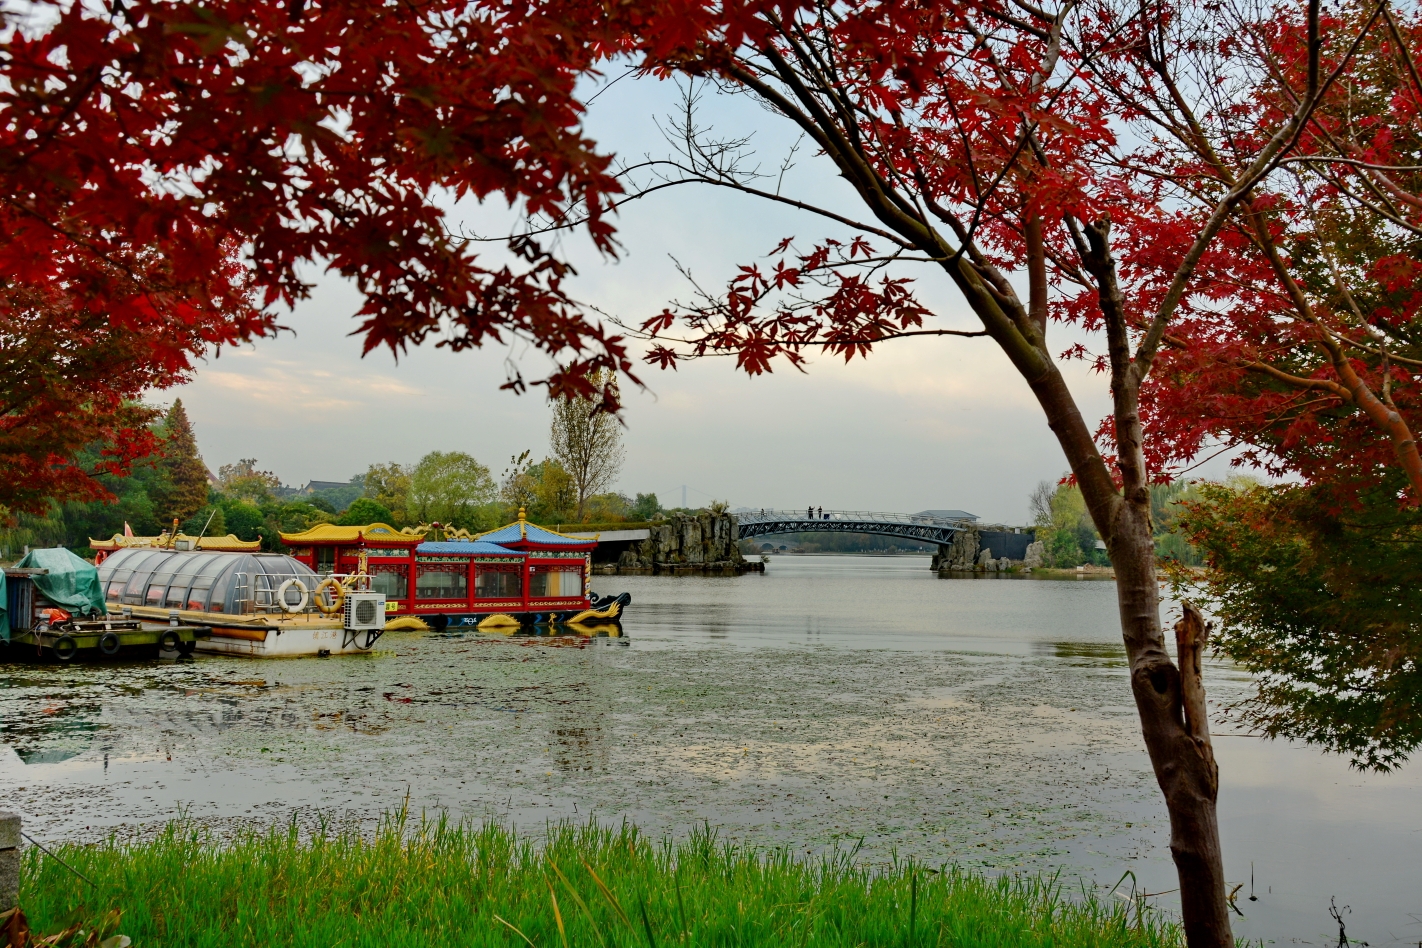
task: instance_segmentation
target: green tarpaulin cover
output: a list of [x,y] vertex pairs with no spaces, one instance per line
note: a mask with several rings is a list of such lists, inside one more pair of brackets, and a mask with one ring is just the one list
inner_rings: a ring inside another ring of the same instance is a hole
[[15,568],[48,569],[48,575],[35,575],[32,580],[37,590],[55,604],[76,615],[104,614],[105,610],[105,597],[94,565],[64,548],[33,549],[17,564]]

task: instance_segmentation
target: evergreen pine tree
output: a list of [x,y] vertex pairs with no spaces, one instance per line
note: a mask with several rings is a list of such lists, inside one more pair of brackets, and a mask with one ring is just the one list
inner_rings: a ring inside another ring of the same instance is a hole
[[169,523],[173,517],[184,521],[207,505],[209,493],[208,470],[199,453],[191,424],[180,399],[174,402],[164,421],[164,454],[157,464],[162,482],[159,497],[154,497],[160,518]]

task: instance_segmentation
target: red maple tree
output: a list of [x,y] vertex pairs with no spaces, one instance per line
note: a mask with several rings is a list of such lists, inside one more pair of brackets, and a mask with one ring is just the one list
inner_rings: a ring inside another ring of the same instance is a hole
[[[1422,17],[1380,4],[1341,10],[1323,19],[1322,29],[1358,38],[1351,47],[1340,44],[1320,64],[1333,76],[1279,176],[1255,190],[1226,229],[1205,275],[1213,292],[1183,307],[1147,394],[1148,418],[1159,435],[1155,463],[1162,469],[1190,462],[1211,442],[1243,447],[1238,460],[1328,487],[1334,503],[1348,506],[1396,470],[1409,485],[1401,500],[1411,506],[1422,505],[1422,462],[1415,434],[1422,402],[1418,384],[1422,345],[1416,322],[1422,300],[1422,82],[1416,64],[1422,49]],[[1232,59],[1261,80],[1248,107],[1220,116],[1218,139],[1246,141],[1297,102],[1308,79],[1303,23],[1288,10],[1242,35],[1229,51]],[[1225,186],[1232,162],[1184,122],[1158,137],[1177,174]]]
[[[236,262],[225,255],[217,261],[218,273],[201,280],[176,281],[151,250],[129,254],[112,253],[85,274],[67,271],[65,259],[17,260],[0,287],[0,395],[4,400],[0,433],[0,504],[12,511],[43,513],[53,501],[107,498],[97,474],[127,474],[133,461],[154,452],[160,444],[148,426],[158,413],[137,400],[145,393],[187,381],[194,358],[214,343],[231,341],[234,312],[245,278]],[[100,445],[97,466],[86,466],[75,456],[90,445]],[[204,306],[191,304],[189,295],[215,291],[228,294]],[[143,281],[133,275],[141,268],[162,278]]]
[[392,7],[354,2],[272,4],[227,0],[201,5],[132,0],[108,8],[44,0],[4,15],[0,69],[0,342],[13,364],[33,370],[9,379],[0,447],[0,505],[29,510],[51,498],[86,498],[103,491],[72,463],[74,448],[87,439],[109,440],[116,466],[150,448],[131,400],[149,388],[177,380],[211,348],[271,334],[277,329],[273,306],[307,294],[303,265],[323,266],[353,281],[365,297],[359,315],[367,349],[420,343],[433,333],[454,350],[521,335],[557,358],[561,367],[542,381],[551,391],[585,395],[592,368],[631,369],[618,338],[583,317],[563,291],[569,268],[525,236],[510,240],[511,263],[485,263],[448,232],[444,197],[500,195],[532,214],[559,216],[576,204],[583,229],[605,252],[614,250],[602,207],[619,186],[581,129],[574,84],[596,58],[598,40],[585,11],[538,5],[442,2]]
[[[1326,24],[1316,2],[1297,13],[1163,3],[1068,2],[1049,9],[1018,0],[941,4],[807,2],[753,11],[753,26],[727,16],[723,33],[661,64],[748,93],[798,127],[854,190],[868,219],[766,190],[690,119],[652,189],[676,181],[727,187],[796,206],[858,232],[862,238],[797,250],[791,241],[774,248],[769,265],[746,264],[721,290],[643,322],[654,363],[673,368],[681,359],[731,352],[752,375],[823,350],[850,360],[891,339],[929,335],[986,335],[997,343],[1045,411],[1116,570],[1122,629],[1146,744],[1170,815],[1187,938],[1191,945],[1232,945],[1215,813],[1218,776],[1212,753],[1199,662],[1206,629],[1192,606],[1176,626],[1179,665],[1165,651],[1147,490],[1171,452],[1192,457],[1200,445],[1178,429],[1222,423],[1189,416],[1184,386],[1150,380],[1179,351],[1208,363],[1218,357],[1217,339],[1177,335],[1186,320],[1214,317],[1228,322],[1265,292],[1261,280],[1286,285],[1299,277],[1270,240],[1268,190],[1320,122],[1319,109],[1344,73],[1368,80],[1355,55],[1379,19]],[[1255,35],[1292,42],[1299,83],[1292,98],[1259,104],[1268,71],[1240,74],[1236,43]],[[907,274],[913,268],[952,280],[982,326],[973,332],[943,327],[914,298]],[[1060,358],[1088,358],[1108,381],[1115,410],[1098,430],[1084,420],[1060,370]],[[1075,343],[1059,356],[1047,343],[1053,317],[1104,337],[1104,352]],[[1234,260],[1250,236],[1259,248],[1244,264]],[[1234,320],[1229,331],[1246,336],[1248,321]]]

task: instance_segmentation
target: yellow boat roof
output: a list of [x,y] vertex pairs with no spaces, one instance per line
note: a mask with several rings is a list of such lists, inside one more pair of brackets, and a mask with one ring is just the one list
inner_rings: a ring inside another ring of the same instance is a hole
[[175,538],[165,533],[155,537],[138,537],[116,534],[109,540],[89,539],[90,549],[110,551],[131,548],[164,548],[219,552],[257,552],[260,548],[260,540],[244,541],[234,535],[194,537],[179,533]]
[[322,522],[301,533],[280,533],[283,543],[292,546],[320,544],[351,544],[363,541],[370,543],[418,543],[423,539],[424,530],[408,528],[398,530],[386,524],[376,523],[366,525],[344,526]]

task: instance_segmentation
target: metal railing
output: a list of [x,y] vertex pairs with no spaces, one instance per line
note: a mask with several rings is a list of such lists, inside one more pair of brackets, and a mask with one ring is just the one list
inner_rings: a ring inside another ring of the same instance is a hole
[[874,511],[828,510],[814,508],[813,514],[809,510],[789,509],[766,509],[735,513],[741,524],[785,519],[812,520],[829,520],[882,523],[889,524],[916,524],[949,525],[963,528],[977,524],[977,518],[941,518],[917,514]]
[[343,581],[353,578],[360,578],[363,574],[333,573],[318,573],[315,577],[263,572],[251,574],[239,571],[235,574],[232,588],[231,609],[234,614],[265,613],[285,613],[289,611],[283,608],[279,596],[279,590],[287,580],[298,579],[307,589],[307,603],[303,612],[317,612],[316,597],[316,588],[324,579],[333,578]]
[[978,525],[975,518],[943,518],[924,515],[874,511],[823,510],[779,510],[767,508],[736,513],[739,538],[788,533],[821,532],[864,533],[892,536],[938,543],[950,543],[958,533]]

